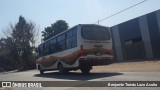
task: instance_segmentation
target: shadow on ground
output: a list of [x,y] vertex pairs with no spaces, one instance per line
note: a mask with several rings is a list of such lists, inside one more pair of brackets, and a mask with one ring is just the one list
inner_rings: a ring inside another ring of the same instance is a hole
[[73,80],[89,80],[101,78],[106,77],[110,77],[120,75],[124,75],[122,73],[110,72],[103,73],[97,72],[92,72],[86,75],[81,74],[83,73],[77,72],[70,72],[67,74],[61,74],[58,72],[48,72],[46,73],[42,74],[44,75],[39,74],[35,74],[34,77],[38,77],[49,78],[58,79]]

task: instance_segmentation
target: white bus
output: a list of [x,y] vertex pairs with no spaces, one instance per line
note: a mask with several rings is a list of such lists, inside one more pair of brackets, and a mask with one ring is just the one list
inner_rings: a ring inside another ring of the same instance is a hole
[[42,73],[43,75],[44,71],[53,70],[59,70],[60,73],[67,73],[72,70],[77,70],[79,69],[85,74],[89,73],[92,68],[92,66],[103,65],[107,65],[113,63],[114,61],[112,53],[112,42],[110,33],[108,27],[100,26],[101,25],[87,24],[79,24],[65,31],[64,31],[57,35],[47,40],[38,46],[38,53],[39,57],[36,61],[36,64],[37,68],[40,72],[41,75]]

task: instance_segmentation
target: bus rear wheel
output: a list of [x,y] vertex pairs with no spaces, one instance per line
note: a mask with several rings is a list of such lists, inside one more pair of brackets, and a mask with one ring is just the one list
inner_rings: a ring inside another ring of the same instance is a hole
[[92,68],[92,66],[84,66],[86,67],[81,67],[80,69],[83,74],[89,74],[89,73]]

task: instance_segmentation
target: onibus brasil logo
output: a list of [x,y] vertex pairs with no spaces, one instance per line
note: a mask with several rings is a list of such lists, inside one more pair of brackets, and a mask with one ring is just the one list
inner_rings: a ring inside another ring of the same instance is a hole
[[2,86],[3,88],[8,87],[42,87],[41,83],[37,83],[33,82],[35,83],[23,82],[2,82]]

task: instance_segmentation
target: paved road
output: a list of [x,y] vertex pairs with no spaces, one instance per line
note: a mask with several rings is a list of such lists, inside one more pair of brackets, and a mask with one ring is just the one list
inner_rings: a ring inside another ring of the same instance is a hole
[[[160,72],[91,72],[90,74],[86,75],[81,74],[81,72],[80,71],[72,72],[66,75],[62,75],[60,74],[56,71],[51,72],[47,72],[43,75],[41,75],[40,76],[39,71],[35,70],[29,70],[31,71],[18,72],[0,73],[0,81],[79,81],[83,80],[92,81],[160,81]],[[89,89],[95,90],[99,89],[100,90],[106,89],[113,90],[129,90],[127,89],[133,90],[137,89],[142,90],[160,90],[160,88],[152,88],[148,87],[142,88],[130,87],[132,88],[127,88],[121,87],[123,88],[118,88],[112,87],[114,88],[104,87],[99,87],[89,88],[83,87],[79,88],[71,87],[69,88],[63,87],[61,88],[54,88],[56,90],[60,89],[63,90],[81,90],[79,89],[91,90]],[[1,88],[0,90],[13,90],[11,89],[18,90],[31,90],[28,88],[17,88],[7,89]],[[34,88],[32,89],[42,90],[45,88]],[[46,88],[49,90],[51,89],[53,90],[53,88]]]

